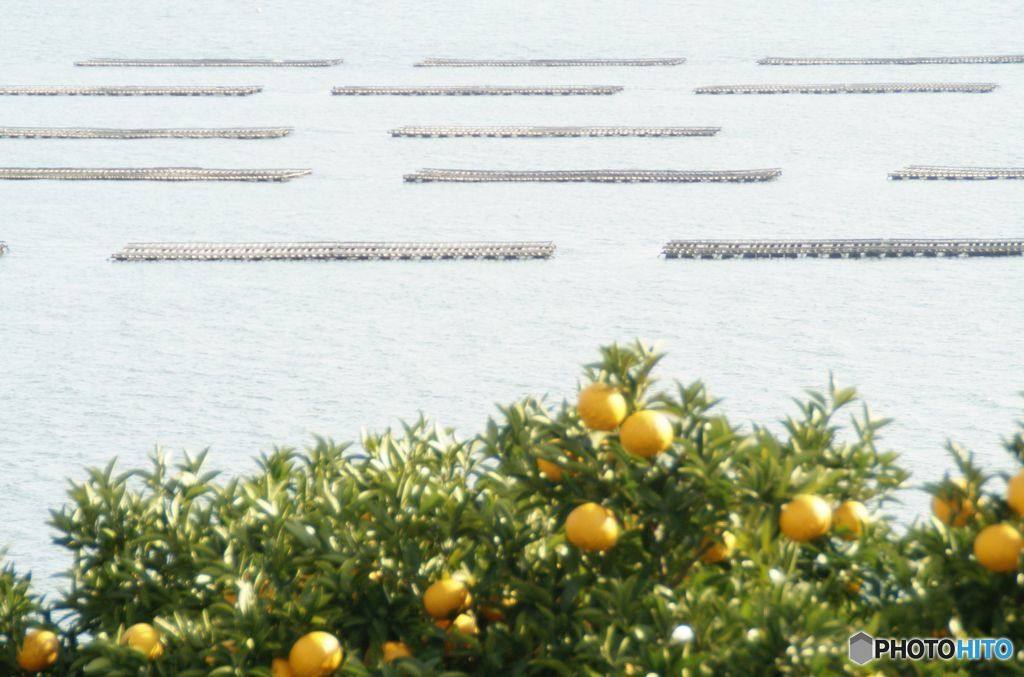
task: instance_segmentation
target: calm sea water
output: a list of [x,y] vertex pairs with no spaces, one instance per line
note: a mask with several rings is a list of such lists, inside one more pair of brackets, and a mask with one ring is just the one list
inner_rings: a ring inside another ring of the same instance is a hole
[[[249,470],[253,456],[276,445],[304,445],[314,432],[344,440],[425,412],[471,435],[501,403],[532,392],[571,397],[580,369],[599,344],[636,337],[664,341],[664,378],[705,379],[735,421],[776,421],[794,410],[788,398],[825,385],[829,372],[860,387],[875,412],[897,419],[885,437],[922,484],[952,467],[941,448],[949,437],[971,446],[987,467],[1010,468],[1000,443],[1024,404],[1024,260],[784,261],[690,262],[659,259],[660,244],[671,238],[730,237],[1021,236],[1024,182],[887,183],[886,172],[910,163],[1007,166],[1024,165],[1024,65],[768,68],[753,64],[758,56],[1019,54],[1024,8],[1004,2],[645,2],[330,2],[323,0],[146,3],[53,1],[6,4],[0,34],[2,84],[264,84],[266,92],[249,98],[3,98],[0,125],[177,126],[294,125],[294,136],[277,140],[0,140],[0,166],[313,167],[314,176],[283,185],[2,182],[0,236],[12,249],[0,262],[0,544],[48,590],[69,559],[49,542],[48,509],[61,505],[67,481],[116,454],[124,466],[141,465],[157,444],[174,450],[212,448],[212,465],[231,473]],[[547,262],[113,264],[105,259],[123,243],[142,240],[308,240],[552,239],[560,248]],[[753,185],[407,185],[400,174],[424,166],[480,168],[785,168],[780,182]],[[384,132],[395,125],[444,123],[721,125],[717,138],[478,140],[393,139]],[[989,95],[706,97],[690,93],[700,84],[892,80],[995,81],[1002,87]],[[627,91],[612,97],[331,98],[332,84],[622,84]],[[90,57],[344,57],[346,65],[327,69],[75,69],[72,60]],[[681,68],[412,69],[424,57],[627,57],[688,56]],[[907,491],[902,519],[926,509],[923,495]]]

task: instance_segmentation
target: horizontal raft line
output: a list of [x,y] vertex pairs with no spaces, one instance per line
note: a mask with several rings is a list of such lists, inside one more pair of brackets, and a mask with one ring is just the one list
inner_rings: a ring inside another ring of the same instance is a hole
[[339,86],[332,89],[332,95],[355,96],[389,95],[412,96],[435,96],[439,95],[458,96],[483,95],[610,95],[623,91],[623,86],[589,85],[512,86],[493,86],[483,85],[461,86]]
[[187,59],[173,58],[157,59],[94,58],[74,62],[74,66],[85,67],[327,67],[343,64],[343,59],[313,59],[297,60],[275,59]]
[[507,137],[511,138],[532,137],[659,137],[682,136],[713,136],[720,131],[721,127],[640,127],[618,126],[611,127],[595,126],[566,126],[562,127],[526,126],[406,126],[388,131],[394,137]]
[[907,93],[989,93],[999,86],[994,83],[917,83],[845,83],[823,84],[762,84],[705,86],[694,89],[695,94],[788,94],[793,93],[804,94]]
[[888,176],[893,180],[1007,180],[1024,179],[1024,167],[1020,168],[959,167],[940,166],[910,165],[901,170],[891,172]]
[[254,261],[261,260],[430,260],[453,259],[540,259],[552,257],[556,246],[551,242],[295,242],[272,243],[131,243],[113,255],[112,260],[123,261],[190,260],[207,261],[232,260]]
[[427,58],[415,64],[416,67],[565,67],[640,66],[671,66],[684,64],[687,59],[679,57],[666,58],[603,59],[467,59]]
[[59,138],[92,139],[138,139],[161,138],[216,138],[249,139],[277,138],[287,136],[294,130],[290,127],[215,128],[142,128],[138,129],[116,128],[90,128],[86,127],[64,128],[30,127],[0,127],[0,138]]
[[193,167],[115,168],[67,168],[63,167],[41,168],[28,168],[0,167],[0,180],[116,180],[139,181],[274,181],[281,182],[313,173],[311,169],[213,169]]
[[663,254],[666,258],[712,259],[743,258],[862,258],[1016,256],[1024,255],[1024,239],[838,239],[832,240],[775,241],[771,240],[673,240],[664,245]]
[[0,95],[5,96],[183,96],[246,96],[263,91],[263,86],[259,85],[235,86],[187,86],[183,85],[153,86],[75,86],[23,85],[21,86],[0,86]]
[[997,64],[1024,63],[1024,55],[987,55],[985,56],[943,56],[921,57],[869,57],[865,58],[851,57],[765,57],[756,62],[761,65],[783,65],[792,66],[815,65],[908,65],[931,64]]
[[697,170],[658,170],[636,169],[612,170],[503,171],[495,170],[423,169],[403,177],[406,182],[451,182],[472,183],[495,182],[587,182],[610,183],[662,182],[677,183],[724,182],[761,182],[774,180],[782,174],[781,169],[768,169],[709,171]]

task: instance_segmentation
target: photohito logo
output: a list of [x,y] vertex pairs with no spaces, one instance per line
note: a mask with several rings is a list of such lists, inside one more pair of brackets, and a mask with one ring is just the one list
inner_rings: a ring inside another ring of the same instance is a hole
[[886,658],[901,660],[1008,660],[1014,655],[1014,646],[1012,641],[1006,638],[976,638],[964,639],[942,638],[875,638],[861,630],[850,637],[848,651],[849,659],[859,665],[863,665],[875,659]]

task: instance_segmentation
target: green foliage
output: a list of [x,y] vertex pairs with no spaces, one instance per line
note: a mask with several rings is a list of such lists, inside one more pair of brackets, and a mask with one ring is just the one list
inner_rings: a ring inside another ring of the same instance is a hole
[[[465,441],[425,420],[364,438],[355,446],[319,439],[305,454],[282,448],[262,457],[253,475],[224,481],[205,469],[205,452],[173,466],[158,452],[147,471],[119,472],[113,462],[70,487],[70,505],[51,515],[58,542],[72,554],[69,590],[51,607],[62,614],[63,673],[86,675],[269,675],[271,659],[286,656],[294,640],[315,629],[338,636],[345,653],[341,674],[734,674],[869,674],[846,660],[846,638],[859,628],[882,636],[917,636],[949,631],[964,636],[1003,635],[1024,640],[1021,586],[1014,575],[987,573],[971,556],[972,539],[983,525],[1017,518],[1001,499],[980,500],[977,516],[961,530],[928,520],[897,534],[883,510],[909,478],[894,453],[876,446],[885,421],[855,407],[856,392],[830,382],[825,393],[810,393],[780,426],[739,427],[728,420],[701,382],[660,387],[653,374],[662,355],[642,344],[608,347],[584,375],[619,387],[631,409],[655,409],[670,419],[676,438],[669,449],[650,460],[629,455],[614,432],[592,432],[582,424],[572,403],[530,398],[505,406],[477,437]],[[803,545],[789,541],[778,528],[780,506],[799,493],[816,493],[834,507],[849,499],[864,502],[874,518],[853,541],[834,533]],[[464,579],[471,588],[478,635],[446,631],[425,613],[420,597],[431,583],[447,575]],[[4,569],[0,588],[0,668],[13,669],[14,644],[39,616],[25,580]],[[565,516],[587,501],[611,509],[623,529],[616,546],[605,553],[584,553],[565,540]],[[156,625],[167,647],[162,658],[150,662],[120,641],[125,628],[140,621]],[[735,551],[722,563],[705,563],[700,557],[726,530],[736,537]],[[989,478],[963,453],[958,457],[973,496],[980,496]],[[415,658],[381,664],[382,643],[405,641]],[[563,472],[558,482],[538,471],[538,459],[557,464]],[[1019,433],[1006,444],[1022,460],[1024,439]]]

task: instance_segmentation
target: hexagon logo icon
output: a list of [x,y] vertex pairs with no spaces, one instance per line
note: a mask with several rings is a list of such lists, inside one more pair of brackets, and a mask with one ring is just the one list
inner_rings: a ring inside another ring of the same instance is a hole
[[859,665],[863,665],[874,659],[874,638],[861,630],[849,638],[849,659]]

